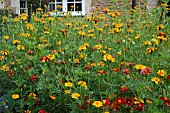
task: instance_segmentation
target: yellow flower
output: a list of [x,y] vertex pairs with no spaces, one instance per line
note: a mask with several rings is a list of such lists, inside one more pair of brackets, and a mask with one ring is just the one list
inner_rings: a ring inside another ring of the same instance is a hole
[[79,31],[78,34],[83,36],[86,35],[84,31]]
[[150,41],[146,41],[145,40],[144,45],[151,45],[151,42]]
[[6,40],[10,39],[9,38],[9,36],[4,36],[3,38]]
[[162,7],[167,7],[168,5],[164,3],[165,4],[161,4]]
[[98,107],[98,108],[103,106],[101,101],[94,101],[93,104],[93,106]]
[[76,93],[73,93],[72,96],[72,98],[77,99],[79,98],[80,94]]
[[61,41],[57,41],[56,44],[57,45],[61,45]]
[[118,54],[116,55],[122,55],[122,52],[120,51],[116,53]]
[[50,97],[53,101],[54,100],[57,98],[53,95],[50,95]]
[[99,45],[95,45],[95,48],[100,49],[103,47],[101,44],[97,44]]
[[9,67],[7,65],[3,65],[1,68],[1,70],[5,71],[9,71]]
[[20,41],[18,40],[13,40],[13,44],[20,44]]
[[49,56],[48,54],[48,58],[51,60],[55,59],[55,55],[54,54],[50,54]]
[[79,80],[78,85],[80,85],[84,87],[86,86],[86,82],[82,81],[80,81]]
[[29,110],[25,110],[24,113],[31,113],[31,111]]
[[19,97],[19,95],[17,94],[13,94],[12,97],[14,99],[18,99]]
[[156,77],[154,77],[151,79],[154,83],[155,81],[155,84],[158,84],[160,82],[160,78]]
[[88,48],[84,45],[83,45],[79,47],[79,50],[86,50]]
[[64,85],[67,87],[72,87],[73,85],[74,84],[70,82],[66,82]]
[[151,104],[153,102],[150,100],[146,100],[146,103]]
[[156,39],[154,38],[152,39],[151,39],[155,45],[158,45],[159,43],[160,42]]
[[71,90],[65,90],[65,92],[64,90],[65,94],[70,94]]
[[36,99],[36,94],[34,93],[30,93],[29,96],[30,97],[34,99]]
[[24,50],[25,49],[24,46],[20,45],[18,45],[17,48],[17,50]]
[[135,67],[137,70],[141,70],[145,68],[146,68],[146,66],[139,64],[140,65],[136,65]]
[[26,13],[22,13],[21,18],[22,20],[26,20],[27,18],[27,17]]
[[97,64],[100,66],[104,66],[104,62],[101,61]]
[[0,56],[0,61],[4,60],[6,58],[4,56]]
[[167,73],[163,70],[158,70],[157,74],[161,76],[163,76]]
[[96,63],[92,63],[91,66],[94,67],[96,66]]
[[9,54],[9,50],[4,50],[0,52],[2,53],[0,54],[4,55],[8,55]]

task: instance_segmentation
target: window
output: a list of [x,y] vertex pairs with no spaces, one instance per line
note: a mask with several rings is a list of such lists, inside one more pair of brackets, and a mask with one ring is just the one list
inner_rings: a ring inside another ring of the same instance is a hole
[[27,4],[26,0],[20,0],[20,5],[19,14],[26,13],[27,15]]
[[57,10],[58,15],[59,13],[62,14],[61,12],[69,12],[73,15],[85,15],[85,1],[87,0],[50,0],[48,4],[48,8],[50,12],[51,10],[52,14],[52,15],[56,14],[56,13],[52,11]]

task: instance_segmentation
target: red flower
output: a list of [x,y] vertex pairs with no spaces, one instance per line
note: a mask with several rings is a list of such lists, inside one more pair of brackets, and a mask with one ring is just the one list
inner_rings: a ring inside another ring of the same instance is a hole
[[117,68],[113,68],[112,71],[113,72],[117,73],[118,71],[119,73],[119,69]]
[[169,99],[166,97],[161,97],[159,98],[163,101],[167,101]]
[[85,67],[86,70],[88,71],[90,67],[86,64]]
[[66,63],[66,61],[62,61],[61,64],[65,65]]
[[125,104],[125,101],[123,97],[119,98],[116,98],[115,103],[117,105]]
[[104,70],[99,70],[98,73],[99,75],[106,74],[106,71]]
[[134,102],[132,98],[126,98],[126,105],[128,106],[132,106]]
[[122,71],[123,74],[129,74],[130,73],[129,69],[124,68]]
[[37,80],[38,80],[37,76],[38,75],[34,74],[28,79],[32,82],[33,82]]
[[41,110],[37,113],[49,113],[44,110]]
[[151,74],[151,68],[145,67],[147,68],[142,69],[140,73],[141,74],[148,75],[146,74]]
[[170,100],[167,100],[166,103],[167,106],[170,107]]
[[144,104],[140,102],[140,103],[136,105],[136,110],[141,111],[145,109],[145,105]]
[[120,87],[120,91],[124,92],[124,91],[128,92],[129,89],[126,87]]
[[168,74],[167,79],[170,80],[170,75],[169,76]]
[[107,97],[106,99],[103,99],[102,101],[105,106],[108,107],[110,106],[110,101]]
[[30,50],[26,53],[29,55],[33,55],[34,53],[34,51],[32,50]]
[[42,62],[47,62],[51,60],[47,57],[42,56],[39,60]]
[[40,100],[35,100],[36,104],[37,107],[40,103]]

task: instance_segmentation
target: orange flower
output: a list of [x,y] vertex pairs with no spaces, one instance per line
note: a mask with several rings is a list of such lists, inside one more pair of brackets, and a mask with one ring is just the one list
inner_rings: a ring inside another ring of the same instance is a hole
[[76,93],[73,93],[72,96],[72,98],[77,99],[79,98],[80,94]]

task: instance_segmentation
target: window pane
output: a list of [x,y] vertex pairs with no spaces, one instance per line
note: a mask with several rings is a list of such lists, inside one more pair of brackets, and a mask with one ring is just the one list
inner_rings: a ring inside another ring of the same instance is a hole
[[75,6],[75,11],[82,11],[82,3],[76,3]]
[[56,6],[58,11],[62,11],[62,4],[57,4],[57,6]]
[[20,1],[20,8],[26,8],[26,1]]
[[75,2],[81,2],[83,0],[75,0]]
[[68,0],[68,2],[74,2],[74,0]]
[[51,11],[55,10],[55,4],[49,4],[49,10]]
[[62,0],[57,0],[57,2],[62,2]]
[[67,7],[68,5],[67,9],[68,7],[68,11],[74,11],[74,3],[68,3]]

